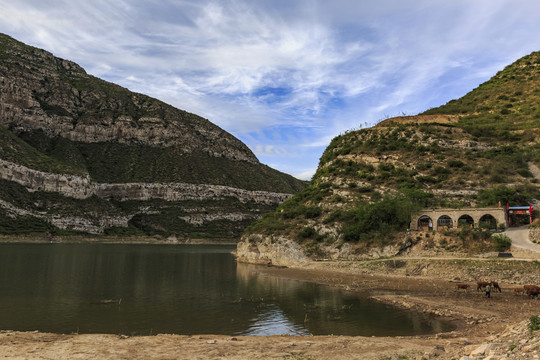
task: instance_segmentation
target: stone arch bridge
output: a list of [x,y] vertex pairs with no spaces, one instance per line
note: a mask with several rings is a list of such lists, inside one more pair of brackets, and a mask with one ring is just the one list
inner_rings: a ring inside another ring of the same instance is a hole
[[487,223],[497,228],[502,223],[506,228],[507,224],[507,216],[504,208],[468,208],[466,209],[425,209],[417,213],[412,219],[410,225],[410,230],[440,230],[452,228],[456,228],[462,225],[466,225],[477,228],[481,222]]

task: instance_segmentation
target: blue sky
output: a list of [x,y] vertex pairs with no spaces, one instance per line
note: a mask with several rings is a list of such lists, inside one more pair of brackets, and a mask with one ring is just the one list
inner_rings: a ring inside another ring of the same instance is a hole
[[51,51],[54,55],[77,62],[91,74],[205,117],[246,143],[263,163],[303,179],[309,179],[316,169],[320,156],[332,138],[348,130],[371,126],[388,117],[404,114],[413,115],[463,95],[518,58],[540,49],[540,2],[536,0],[238,0],[167,0],[153,1],[131,0],[20,0],[14,1],[0,0],[0,31],[28,44]]

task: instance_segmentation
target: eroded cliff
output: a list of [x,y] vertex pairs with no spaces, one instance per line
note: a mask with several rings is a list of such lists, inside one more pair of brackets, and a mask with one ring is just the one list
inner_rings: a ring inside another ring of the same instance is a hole
[[0,33],[0,184],[0,232],[48,231],[56,233],[60,229],[97,233],[109,232],[123,234],[153,234],[207,237],[233,237],[239,235],[244,227],[304,187],[304,183],[260,163],[248,147],[233,136],[203,118],[89,75],[77,64],[54,56],[46,51],[28,46]]

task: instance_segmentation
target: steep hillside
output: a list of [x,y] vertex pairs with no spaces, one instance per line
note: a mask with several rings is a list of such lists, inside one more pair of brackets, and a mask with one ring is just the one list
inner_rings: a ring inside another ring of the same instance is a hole
[[540,129],[540,52],[534,52],[522,58],[500,71],[488,81],[459,99],[450,101],[446,105],[428,110],[423,114],[455,114],[460,115],[460,126],[473,136],[488,139],[492,141],[498,140],[525,143],[533,141],[537,138]]
[[0,197],[0,233],[43,231],[57,232],[61,229],[98,233],[121,233],[232,237],[238,235],[246,225],[306,186],[303,182],[261,164],[247,146],[225,131],[199,116],[177,109],[158,100],[128,90],[89,75],[75,63],[55,57],[47,52],[26,45],[0,33]]
[[[319,167],[310,185],[300,193],[278,207],[277,211],[250,226],[239,247],[239,255],[250,261],[266,261],[281,262],[280,257],[298,259],[306,255],[313,257],[346,257],[384,254],[386,249],[393,254],[407,249],[425,234],[405,234],[413,213],[423,208],[459,208],[497,206],[506,202],[526,204],[540,200],[539,180],[535,175],[540,164],[540,53],[533,53],[511,65],[462,98],[417,116],[399,117],[386,120],[372,128],[349,132],[334,138],[320,159]],[[443,243],[459,237],[461,246],[489,245],[489,232],[475,232],[460,230],[440,239]],[[468,244],[470,238],[487,240]]]

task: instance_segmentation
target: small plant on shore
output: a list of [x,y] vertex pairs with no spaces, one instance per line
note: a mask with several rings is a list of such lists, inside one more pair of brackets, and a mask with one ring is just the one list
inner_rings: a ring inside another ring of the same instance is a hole
[[528,326],[532,333],[532,331],[535,331],[540,330],[540,315],[533,315],[535,316],[531,316],[529,320],[529,324]]

